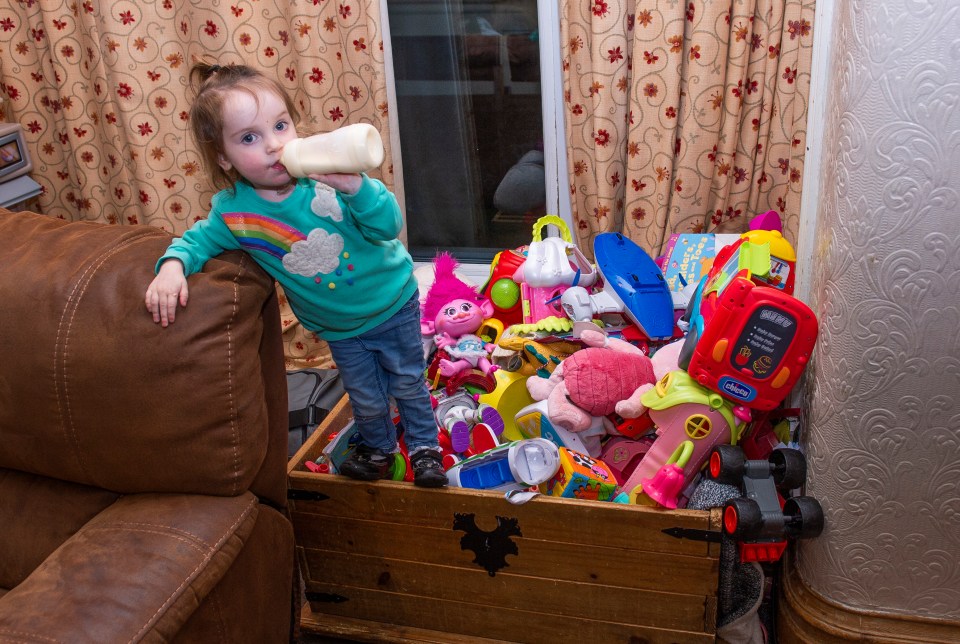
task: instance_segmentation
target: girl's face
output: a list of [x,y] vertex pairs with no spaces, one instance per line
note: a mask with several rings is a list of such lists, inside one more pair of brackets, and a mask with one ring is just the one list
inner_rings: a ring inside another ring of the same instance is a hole
[[223,152],[219,157],[219,165],[226,171],[234,169],[250,183],[261,197],[271,201],[279,201],[283,199],[287,190],[293,183],[293,178],[279,161],[284,145],[297,137],[297,131],[282,99],[271,92],[258,92],[256,98],[246,91],[234,90],[228,93],[223,103]]

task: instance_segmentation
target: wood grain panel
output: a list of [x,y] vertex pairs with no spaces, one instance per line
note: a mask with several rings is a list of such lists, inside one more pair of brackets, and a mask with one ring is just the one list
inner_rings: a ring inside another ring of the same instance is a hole
[[[711,558],[596,546],[584,547],[580,545],[518,537],[513,539],[519,554],[506,556],[508,567],[502,570],[512,575],[532,576],[626,588],[715,596],[717,591],[718,562]],[[339,518],[322,521],[315,515],[302,515],[295,513],[293,517],[297,541],[305,550],[307,571],[323,564],[324,551],[337,551],[349,555],[377,556],[475,570],[483,569],[474,560],[475,552],[461,548],[462,531],[414,526],[400,526],[390,523]]]
[[524,537],[592,546],[639,549],[697,556],[713,556],[709,543],[667,536],[662,530],[676,527],[698,530],[718,529],[709,512],[647,508],[639,506],[556,498],[541,496],[523,505],[511,505],[501,495],[484,491],[458,488],[432,489],[417,488],[407,483],[384,481],[373,483],[353,481],[341,476],[294,472],[290,478],[291,488],[320,493],[329,498],[321,501],[291,500],[291,509],[301,515],[314,514],[320,517],[342,517],[366,520],[381,520],[399,524],[424,526],[443,529],[449,526],[455,514],[474,514],[479,528],[490,531],[496,528],[496,516],[515,518],[519,520]]
[[[466,636],[482,636],[486,640],[540,644],[544,642],[648,642],[652,644],[714,642],[713,631],[691,632],[682,628],[663,628],[585,618],[569,614],[560,615],[543,610],[550,601],[534,596],[527,597],[527,607],[491,607],[466,592],[450,598],[435,598],[349,587],[345,596],[339,588],[344,601],[311,605],[311,615],[327,614],[338,622],[361,615],[368,635],[375,634],[378,625],[382,627],[383,638],[372,640],[396,642],[394,624],[401,624],[406,629],[422,629],[430,633],[421,642],[473,642],[478,640]],[[657,601],[649,609],[666,612],[674,608]],[[715,615],[714,607],[703,606],[703,615]],[[303,625],[310,630],[309,621]]]

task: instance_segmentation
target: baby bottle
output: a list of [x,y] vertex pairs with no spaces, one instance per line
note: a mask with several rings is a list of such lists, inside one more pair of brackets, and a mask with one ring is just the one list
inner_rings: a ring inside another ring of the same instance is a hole
[[376,128],[366,122],[344,126],[336,130],[290,141],[284,147],[280,160],[292,177],[305,177],[310,174],[345,173],[354,173],[365,172],[379,167],[384,159],[384,150],[381,138]]

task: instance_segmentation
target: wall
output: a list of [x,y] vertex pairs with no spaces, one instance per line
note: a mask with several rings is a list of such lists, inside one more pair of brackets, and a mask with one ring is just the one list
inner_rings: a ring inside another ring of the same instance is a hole
[[960,16],[960,4],[952,0],[875,0],[836,3],[833,25],[816,230],[813,236],[813,264],[808,301],[821,319],[821,336],[808,373],[806,443],[810,468],[807,491],[822,501],[828,522],[822,538],[799,544],[796,568],[807,588],[832,602],[858,610],[956,620],[960,610],[960,450]]

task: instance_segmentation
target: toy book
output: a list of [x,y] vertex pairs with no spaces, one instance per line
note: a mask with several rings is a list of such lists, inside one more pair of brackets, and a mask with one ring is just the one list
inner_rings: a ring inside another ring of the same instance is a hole
[[681,233],[672,235],[662,258],[662,267],[665,279],[673,300],[675,309],[682,309],[686,307],[689,296],[695,286],[709,270],[718,251],[724,246],[737,240],[740,236],[733,234],[694,233]]

